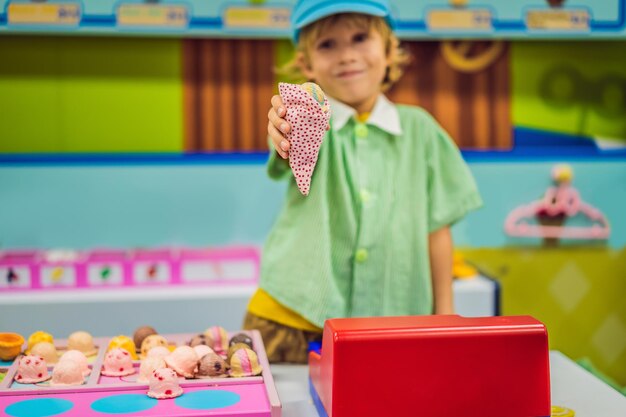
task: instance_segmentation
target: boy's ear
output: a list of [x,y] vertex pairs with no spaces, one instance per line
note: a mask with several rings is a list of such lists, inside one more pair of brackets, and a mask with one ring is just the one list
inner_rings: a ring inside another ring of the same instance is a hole
[[307,79],[312,80],[312,73],[309,61],[308,61],[303,52],[297,52],[296,59],[297,64],[300,69],[302,73]]

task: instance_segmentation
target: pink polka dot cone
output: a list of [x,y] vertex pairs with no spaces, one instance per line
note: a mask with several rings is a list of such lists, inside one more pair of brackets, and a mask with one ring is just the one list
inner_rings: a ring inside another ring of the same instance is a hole
[[[279,92],[287,111],[285,118],[291,126],[291,131],[284,136],[290,142],[289,163],[300,191],[305,196],[309,194],[312,175],[317,161],[320,147],[322,143],[331,114],[328,101],[319,88],[311,89],[309,83],[303,87],[295,84],[279,83]],[[313,90],[317,94],[312,94]]]
[[45,361],[42,357],[31,355],[21,357],[18,363],[18,368],[15,376],[15,380],[20,383],[37,383],[45,381],[51,378],[47,370],[47,365]]
[[106,353],[102,369],[102,375],[111,376],[124,376],[134,374],[135,370],[130,353],[126,350],[121,348],[115,348]]

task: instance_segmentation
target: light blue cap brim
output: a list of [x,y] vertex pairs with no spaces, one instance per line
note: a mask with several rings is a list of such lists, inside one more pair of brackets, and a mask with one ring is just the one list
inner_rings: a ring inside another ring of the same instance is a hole
[[[381,5],[366,0],[357,4],[353,1],[341,2],[343,1],[332,2],[330,1],[321,7],[317,6],[312,11],[305,10],[298,14],[301,16],[294,16],[293,29],[294,27],[293,39],[296,43],[298,41],[300,30],[304,27],[318,20],[334,14],[345,13],[354,13],[385,17],[390,27],[393,27],[391,18],[386,8]],[[307,17],[300,18],[304,15]]]

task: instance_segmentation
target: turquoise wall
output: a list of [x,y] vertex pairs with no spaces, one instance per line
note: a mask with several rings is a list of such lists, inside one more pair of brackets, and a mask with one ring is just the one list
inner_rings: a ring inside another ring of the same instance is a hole
[[[263,242],[282,203],[285,184],[271,181],[265,175],[263,161],[238,164],[218,161],[200,164],[177,163],[123,164],[3,164],[0,168],[0,247],[65,247],[72,248],[153,246],[175,244],[196,246],[241,243],[259,244]],[[515,161],[511,162],[469,162],[485,201],[484,208],[471,214],[453,228],[456,246],[495,247],[518,243],[503,235],[503,224],[506,216],[515,206],[538,199],[550,182],[550,169],[557,161],[530,162]],[[603,211],[610,221],[613,231],[608,244],[618,248],[626,246],[626,162],[622,160],[573,161],[574,183],[584,200]]]

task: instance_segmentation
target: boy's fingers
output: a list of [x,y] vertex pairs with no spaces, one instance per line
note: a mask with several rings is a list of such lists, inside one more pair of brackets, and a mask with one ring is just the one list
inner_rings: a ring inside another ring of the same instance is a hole
[[271,100],[272,107],[273,107],[279,117],[284,117],[286,113],[285,108],[283,104],[282,99],[279,95],[274,95]]
[[288,152],[290,145],[289,143],[276,128],[275,126],[268,122],[268,132],[272,140],[274,146],[276,150],[283,159],[286,159],[288,156]]
[[268,113],[268,118],[271,124],[272,124],[284,134],[288,133],[290,131],[290,127],[287,121],[286,121],[278,116],[274,108],[271,108]]

